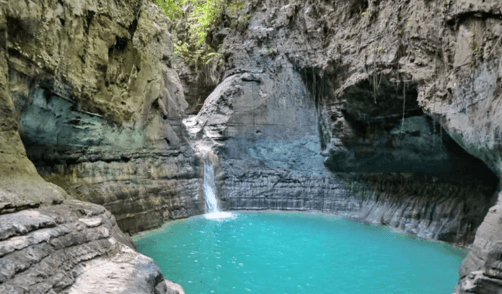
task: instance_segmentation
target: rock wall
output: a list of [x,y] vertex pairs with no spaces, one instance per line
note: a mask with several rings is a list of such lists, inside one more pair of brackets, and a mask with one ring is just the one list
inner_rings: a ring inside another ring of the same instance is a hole
[[184,141],[179,118],[165,119],[158,117],[149,125],[136,130],[111,124],[107,120],[71,110],[71,103],[53,95],[48,102],[41,92],[34,92],[32,104],[21,115],[21,134],[30,157],[37,167],[39,173],[47,180],[65,188],[73,196],[81,200],[101,204],[114,213],[121,228],[126,232],[133,233],[160,226],[164,221],[201,213],[198,198],[198,176],[194,154],[189,145]]
[[168,293],[176,293],[169,288],[160,270],[153,260],[135,251],[131,240],[120,231],[112,214],[101,206],[75,201],[65,201],[64,205],[44,206],[37,209],[29,209],[0,216],[0,292],[5,293]]
[[[475,232],[491,204],[497,180],[497,176],[476,177],[471,170],[465,170],[466,166],[483,170],[483,164],[468,155],[445,134],[432,133],[430,122],[423,113],[406,118],[380,137],[393,136],[400,148],[386,148],[365,143],[368,147],[383,154],[358,156],[358,151],[352,151],[353,157],[347,161],[349,150],[337,150],[338,154],[323,157],[318,120],[320,108],[312,98],[299,73],[284,59],[278,58],[268,62],[262,71],[235,73],[226,78],[208,98],[199,114],[185,121],[196,149],[202,149],[212,146],[219,153],[221,169],[220,181],[221,187],[220,199],[224,208],[236,210],[263,209],[312,211],[337,214],[371,223],[389,225],[404,232],[425,238],[448,241],[467,246],[473,242]],[[343,162],[334,163],[329,160],[337,155]],[[392,161],[388,156],[395,156],[398,160]],[[369,173],[379,168],[379,173]]]
[[[500,157],[499,99],[502,10],[498,1],[461,0],[457,1],[307,1],[300,3],[285,1],[248,1],[247,12],[253,14],[244,32],[222,27],[215,30],[229,30],[223,46],[227,63],[220,84],[207,100],[199,115],[186,123],[191,130],[193,139],[218,151],[225,174],[221,178],[226,191],[224,199],[228,207],[240,209],[288,209],[330,211],[390,225],[421,236],[468,244],[475,238],[471,252],[461,268],[458,293],[498,293],[500,255],[498,245]],[[301,158],[309,158],[309,166]]]
[[[142,1],[98,1],[3,1],[0,5],[0,284],[0,293],[182,293],[180,287],[166,280],[153,260],[134,251],[132,242],[118,227],[133,232],[160,225],[162,221],[195,213],[197,200],[193,151],[181,138],[180,117],[187,106],[177,74],[168,66],[172,43],[168,33],[169,21],[153,3]],[[74,200],[75,198],[104,204],[118,216],[118,220],[102,206]]]
[[169,67],[173,46],[169,32],[170,22],[155,5],[146,1],[131,1],[111,4],[106,1],[42,3],[28,2],[13,3],[9,2],[3,9],[7,14],[6,40],[10,91],[13,99],[20,135],[30,159],[44,178],[66,189],[72,196],[82,200],[102,204],[114,214],[122,230],[132,233],[160,226],[166,220],[197,214],[201,211],[198,195],[198,175],[194,154],[183,137],[181,118],[188,105],[185,101],[182,86],[177,74]]
[[258,167],[255,171],[237,176],[232,173],[224,179],[226,193],[222,200],[229,208],[236,210],[291,210],[330,213],[378,225],[387,225],[400,232],[428,239],[445,241],[467,247],[473,243],[475,234],[490,206],[491,200],[489,196],[493,191],[491,186],[477,185],[462,188],[464,181],[445,181],[440,179],[408,174],[369,173],[358,175],[337,174],[327,177],[310,177],[289,172],[282,172],[261,169]]
[[[56,186],[45,182],[38,174],[33,164],[26,156],[26,152],[18,132],[19,127],[16,118],[14,105],[10,91],[9,82],[9,73],[7,65],[7,57],[4,51],[0,51],[0,130],[1,134],[0,139],[0,177],[2,181],[0,193],[0,213],[6,213],[24,209],[33,206],[37,206],[47,203],[58,203],[62,202],[66,194],[63,190]],[[0,25],[5,26],[6,22],[4,14],[0,15]]]

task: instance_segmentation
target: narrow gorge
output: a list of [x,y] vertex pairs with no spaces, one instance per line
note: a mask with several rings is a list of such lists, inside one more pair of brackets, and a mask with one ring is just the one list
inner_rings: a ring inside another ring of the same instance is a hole
[[[191,31],[184,19],[167,16],[154,0],[0,0],[0,293],[185,293],[162,272],[154,260],[137,252],[129,236],[162,226],[166,222],[203,214],[206,209],[203,187],[209,159],[216,182],[214,187],[222,210],[265,210],[319,212],[389,227],[402,233],[461,246],[470,249],[459,270],[459,281],[454,293],[502,294],[502,188],[502,105],[502,4],[499,0],[393,1],[386,0],[228,1],[203,39],[205,48],[213,48],[212,59],[194,63],[185,57],[203,53],[183,51],[181,45]],[[196,10],[187,4],[182,13]],[[213,152],[210,158],[200,150]]]

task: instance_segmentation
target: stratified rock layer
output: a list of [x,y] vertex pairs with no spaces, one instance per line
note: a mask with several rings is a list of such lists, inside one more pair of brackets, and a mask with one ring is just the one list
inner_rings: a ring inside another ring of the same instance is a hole
[[[175,129],[186,106],[178,76],[164,62],[171,51],[171,41],[167,31],[169,21],[155,5],[145,1],[2,1],[0,7],[0,293],[182,293],[165,279],[153,260],[134,251],[131,240],[120,231],[114,216],[102,206],[70,200],[76,198],[103,203],[111,202],[110,208],[127,212],[121,215],[121,224],[133,231],[158,225],[166,214],[151,211],[162,202],[123,187],[107,189],[123,174],[141,176],[124,180],[129,187],[145,187],[148,193],[172,184],[168,181],[181,175],[189,182],[194,175],[191,168],[182,167],[192,163],[190,148],[183,149]],[[181,161],[179,170],[163,174],[159,165],[170,160],[175,165]],[[67,189],[70,195],[58,186],[43,180],[29,159],[35,161],[39,171],[45,171],[44,176]],[[131,201],[136,196],[144,196],[146,204],[136,206]],[[125,174],[112,168],[122,169],[127,161],[131,164]],[[169,199],[177,188],[173,188],[162,195]],[[184,206],[170,202],[164,205]],[[185,199],[194,193],[187,192]]]
[[136,252],[133,247],[132,241],[121,232],[112,214],[101,206],[75,201],[68,201],[63,204],[26,210],[8,214],[0,215],[0,293],[150,293],[175,293],[173,289],[168,290],[160,270],[153,260]]
[[[356,161],[347,163],[343,166],[354,173],[332,173],[324,166],[318,126],[316,105],[303,84],[300,75],[284,60],[278,59],[271,65],[280,64],[285,68],[269,72],[237,73],[227,78],[208,98],[200,114],[185,121],[195,146],[200,149],[212,147],[219,153],[221,164],[220,184],[222,188],[220,198],[224,207],[235,210],[260,209],[315,211],[337,214],[372,223],[388,225],[404,232],[425,238],[448,241],[464,245],[472,244],[475,233],[490,205],[497,179],[494,175],[485,179],[473,178],[469,172],[455,169],[462,161],[471,160],[473,169],[480,164],[466,154],[460,159],[445,145],[449,138],[431,132],[427,118],[423,115],[410,117],[389,132],[399,134],[399,142],[405,147],[382,150],[392,156],[401,156],[402,167],[397,167],[397,172],[404,168],[408,173],[387,173],[389,165],[381,166],[382,173],[365,173],[368,167]],[[426,171],[431,175],[425,176],[412,172]],[[412,154],[409,149],[419,150]],[[377,168],[377,163],[369,170]],[[405,167],[406,162],[413,166]]]
[[7,34],[5,53],[8,89],[13,101],[10,117],[18,117],[12,123],[19,126],[19,132],[30,159],[44,178],[66,189],[72,196],[82,200],[101,204],[113,212],[124,232],[134,233],[159,226],[167,220],[201,213],[198,197],[198,179],[194,153],[184,139],[180,121],[188,105],[184,99],[183,89],[177,74],[168,66],[173,47],[169,32],[170,22],[157,6],[147,1],[130,1],[115,3],[105,1],[49,2],[10,2],[1,9],[6,15],[6,28],[1,32]]
[[286,171],[268,170],[258,167],[255,171],[247,174],[236,175],[233,169],[226,169],[231,173],[225,178],[226,195],[221,199],[227,207],[237,210],[292,210],[331,213],[378,225],[388,225],[402,232],[423,238],[446,241],[466,246],[473,242],[475,233],[490,205],[489,194],[494,191],[492,187],[479,184],[464,188],[460,188],[464,182],[447,180],[408,174],[385,174],[377,173],[358,175],[337,174],[327,177],[311,177]]

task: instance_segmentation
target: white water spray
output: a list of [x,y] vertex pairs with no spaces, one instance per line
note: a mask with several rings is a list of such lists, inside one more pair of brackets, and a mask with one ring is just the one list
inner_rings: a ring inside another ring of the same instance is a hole
[[215,180],[213,163],[210,158],[206,158],[204,165],[204,175],[203,188],[205,201],[206,211],[205,217],[208,219],[219,220],[229,218],[234,218],[235,214],[229,212],[225,212],[221,211],[218,204],[216,183]]
[[204,164],[204,185],[203,187],[206,205],[206,211],[208,214],[212,214],[220,212],[219,206],[216,197],[216,191],[214,176],[214,171],[213,164],[209,162]]

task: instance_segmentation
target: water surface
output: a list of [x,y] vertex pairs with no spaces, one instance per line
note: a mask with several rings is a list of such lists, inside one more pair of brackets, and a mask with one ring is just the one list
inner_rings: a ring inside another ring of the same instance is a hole
[[167,278],[181,284],[188,294],[209,293],[322,293],[345,294],[439,294],[452,293],[458,278],[458,269],[467,251],[442,243],[429,241],[392,232],[387,227],[378,227],[328,215],[299,213],[259,212],[240,212],[235,218],[217,221],[199,217],[170,223],[160,229],[135,236],[135,244],[140,252],[156,260]]

